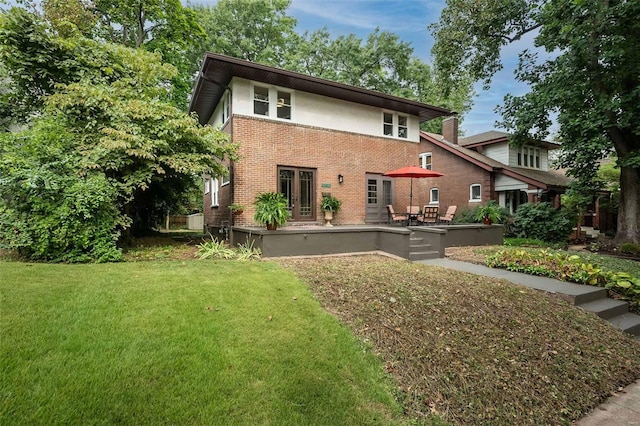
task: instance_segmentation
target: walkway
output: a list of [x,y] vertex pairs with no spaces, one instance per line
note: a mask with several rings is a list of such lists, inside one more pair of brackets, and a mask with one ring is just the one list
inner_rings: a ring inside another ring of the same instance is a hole
[[[574,304],[586,309],[594,311],[603,316],[596,306],[602,302],[602,293],[606,299],[606,291],[600,288],[564,282],[557,280],[499,269],[490,268],[485,266],[443,258],[416,261],[418,263],[439,266],[471,273],[505,280],[528,287],[559,294]],[[640,426],[640,379],[598,407],[594,411],[578,421],[575,426],[597,426],[601,425],[614,426]],[[631,322],[637,321],[640,329],[640,316],[628,313],[623,314],[625,326],[628,317]],[[640,333],[636,333],[636,340],[640,342]],[[617,324],[609,318],[614,325],[624,329]],[[636,324],[630,329],[636,331]],[[621,308],[615,307],[616,312]]]

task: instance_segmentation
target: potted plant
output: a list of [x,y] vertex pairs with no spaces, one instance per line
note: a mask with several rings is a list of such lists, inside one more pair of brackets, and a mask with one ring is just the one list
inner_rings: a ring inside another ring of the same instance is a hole
[[334,196],[328,195],[323,195],[321,202],[321,207],[324,212],[324,217],[326,222],[324,226],[332,226],[331,221],[333,218],[333,213],[337,212],[340,210],[342,202]]
[[495,222],[495,223],[499,223],[501,220],[501,207],[497,204],[495,200],[490,200],[484,205],[482,205],[477,208],[476,219],[482,221],[486,225],[490,225]]
[[240,215],[242,214],[244,210],[244,206],[240,204],[236,203],[232,203],[229,207],[229,208],[233,215]]
[[289,217],[288,202],[282,193],[276,192],[265,192],[257,195],[254,203],[256,207],[256,211],[253,219],[262,224],[266,224],[268,230],[276,230],[278,225],[285,225]]

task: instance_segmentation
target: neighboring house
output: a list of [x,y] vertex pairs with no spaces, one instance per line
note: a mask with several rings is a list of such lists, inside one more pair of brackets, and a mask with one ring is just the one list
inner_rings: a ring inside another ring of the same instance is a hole
[[[410,179],[394,179],[383,176],[385,172],[409,165],[417,165],[426,144],[419,128],[421,122],[452,114],[445,109],[377,92],[211,53],[205,59],[191,100],[190,111],[196,112],[201,123],[221,127],[239,146],[239,160],[228,163],[229,175],[224,177],[204,177],[204,211],[205,225],[209,230],[227,225],[253,225],[254,201],[256,194],[267,191],[280,191],[288,198],[291,216],[290,224],[321,224],[322,216],[319,205],[323,193],[329,193],[342,201],[342,209],[335,217],[333,224],[383,223],[387,221],[386,204],[393,204],[397,211],[404,211],[409,201]],[[429,202],[427,192],[418,190],[414,179],[414,204],[423,205]],[[242,215],[232,217],[227,206],[233,202],[244,205],[246,209]],[[450,180],[456,180],[459,176],[444,169]],[[434,165],[439,160],[434,155]]]
[[426,184],[429,188],[431,202],[438,204],[441,210],[446,209],[450,205],[455,205],[459,208],[471,208],[492,199],[513,213],[520,204],[530,202],[547,201],[560,207],[560,196],[566,188],[570,180],[562,173],[549,170],[549,151],[560,147],[556,144],[539,141],[520,147],[511,146],[508,141],[508,133],[493,131],[458,139],[457,117],[449,117],[443,123],[443,135],[421,132],[420,157],[422,167],[430,168],[456,178],[430,179]]

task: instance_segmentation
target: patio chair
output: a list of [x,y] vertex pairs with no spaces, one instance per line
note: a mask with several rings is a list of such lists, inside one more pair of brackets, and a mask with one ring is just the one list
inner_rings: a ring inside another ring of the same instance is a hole
[[440,222],[451,223],[452,220],[456,212],[457,208],[457,206],[453,205],[454,206],[449,206],[444,216],[439,217]]
[[404,214],[401,214],[395,213],[394,209],[392,205],[387,205],[388,214],[389,222],[390,224],[399,222],[404,225],[404,222],[408,220],[408,216]]
[[429,224],[436,224],[438,221],[438,207],[434,206],[424,205],[422,214],[417,216],[417,222],[424,225]]

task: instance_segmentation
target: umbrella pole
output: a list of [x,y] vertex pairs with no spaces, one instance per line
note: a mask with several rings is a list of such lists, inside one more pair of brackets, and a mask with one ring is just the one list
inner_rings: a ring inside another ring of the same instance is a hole
[[410,202],[408,211],[409,221],[409,226],[411,226],[412,220],[411,216],[412,210],[411,212],[412,202],[412,182],[413,178],[411,176],[410,181]]

